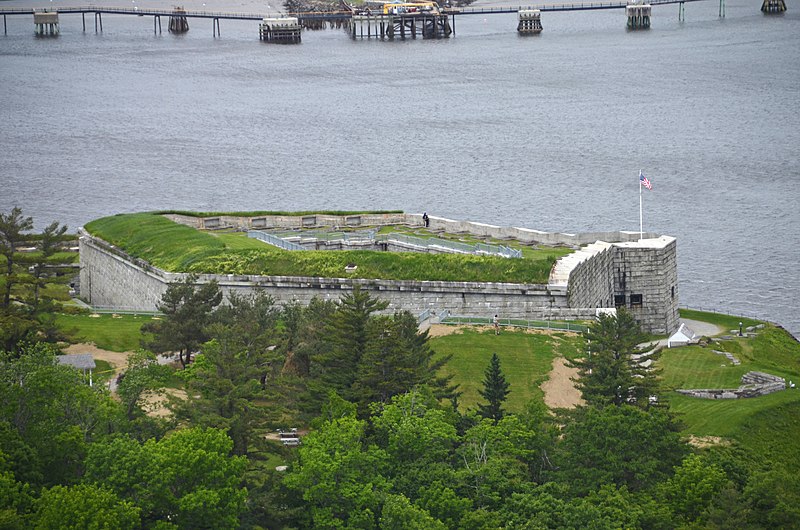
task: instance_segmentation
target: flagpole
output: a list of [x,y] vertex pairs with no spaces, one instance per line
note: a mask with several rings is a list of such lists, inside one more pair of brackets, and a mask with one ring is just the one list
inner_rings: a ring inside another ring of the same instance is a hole
[[641,178],[642,174],[642,170],[640,170],[639,181],[639,189],[640,223],[640,242],[643,238],[643,223],[642,202],[642,182]]

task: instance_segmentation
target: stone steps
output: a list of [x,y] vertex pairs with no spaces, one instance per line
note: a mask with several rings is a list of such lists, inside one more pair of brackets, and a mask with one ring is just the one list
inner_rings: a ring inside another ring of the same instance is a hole
[[581,263],[609,249],[613,245],[602,241],[597,241],[559,259],[554,266],[549,278],[548,285],[567,286],[570,275],[575,268]]

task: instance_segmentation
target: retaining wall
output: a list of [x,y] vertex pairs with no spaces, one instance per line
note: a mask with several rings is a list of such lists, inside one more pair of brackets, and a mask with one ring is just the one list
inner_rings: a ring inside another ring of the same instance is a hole
[[[448,310],[453,314],[468,316],[489,316],[500,314],[503,318],[526,319],[565,318],[593,318],[595,309],[569,308],[565,288],[544,285],[470,282],[404,281],[362,279],[241,275],[198,275],[199,284],[216,279],[226,296],[233,291],[243,294],[256,290],[264,291],[280,303],[296,301],[307,305],[313,297],[337,300],[357,285],[389,303],[387,311],[408,310],[417,315],[426,309]],[[169,282],[185,278],[184,274],[167,272],[135,259],[100,239],[83,232],[80,238],[81,276],[82,295],[90,305],[131,310],[151,311],[155,310]]]
[[785,379],[767,373],[751,371],[743,375],[741,380],[742,384],[738,389],[678,389],[677,392],[686,395],[699,398],[710,399],[735,399],[756,397],[766,395],[786,389],[786,384]]

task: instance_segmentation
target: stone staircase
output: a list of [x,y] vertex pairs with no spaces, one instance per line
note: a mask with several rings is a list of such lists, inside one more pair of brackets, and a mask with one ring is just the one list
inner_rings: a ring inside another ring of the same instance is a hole
[[613,244],[601,241],[597,241],[586,246],[570,254],[559,259],[554,266],[551,272],[548,283],[551,286],[567,286],[570,275],[577,265],[609,249]]
[[734,356],[731,353],[717,350],[711,350],[713,353],[724,356],[735,366],[737,366],[741,364],[741,362]]

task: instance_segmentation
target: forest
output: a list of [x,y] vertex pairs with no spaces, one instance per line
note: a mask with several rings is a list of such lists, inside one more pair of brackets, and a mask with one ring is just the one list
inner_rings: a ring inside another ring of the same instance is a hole
[[[452,354],[437,353],[427,332],[419,332],[417,318],[406,312],[386,313],[387,303],[358,288],[333,301],[314,300],[310,305],[278,304],[266,295],[224,297],[215,283],[196,285],[193,277],[169,285],[156,314],[135,331],[138,344],[124,371],[113,376],[113,392],[101,377],[92,387],[83,372],[57,362],[71,333],[58,324],[65,314],[87,315],[63,296],[70,279],[64,248],[72,239],[58,222],[35,234],[32,220],[16,209],[0,215],[0,289],[0,528],[496,529],[605,528],[794,528],[800,525],[800,484],[796,438],[745,444],[734,438],[711,444],[692,444],[659,369],[643,369],[631,359],[648,339],[627,311],[599,317],[585,334],[571,338],[580,354],[570,360],[584,404],[572,409],[549,409],[538,395],[509,412],[508,399],[516,391],[504,369],[502,350],[492,354],[478,382],[478,403],[462,404],[463,391],[447,368]],[[797,400],[765,435],[797,432]],[[776,339],[773,345],[793,366],[800,358],[799,346]],[[284,447],[275,432],[298,426],[302,444]],[[149,414],[146,396],[161,395],[169,414]]]

